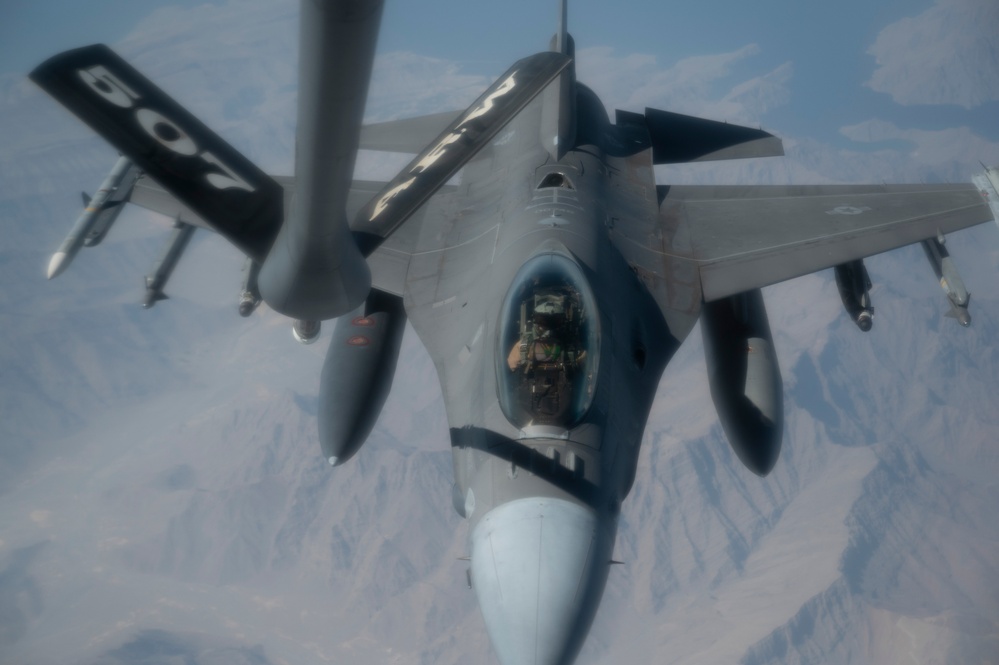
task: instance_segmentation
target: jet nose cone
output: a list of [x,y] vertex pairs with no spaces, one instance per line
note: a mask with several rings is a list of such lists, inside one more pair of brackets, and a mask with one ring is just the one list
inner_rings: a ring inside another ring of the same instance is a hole
[[493,647],[503,665],[567,665],[573,661],[583,643],[605,586],[613,537],[613,527],[608,517],[605,526],[592,510],[564,500],[545,498],[526,498],[503,504],[484,516],[471,535],[471,567],[473,584]]

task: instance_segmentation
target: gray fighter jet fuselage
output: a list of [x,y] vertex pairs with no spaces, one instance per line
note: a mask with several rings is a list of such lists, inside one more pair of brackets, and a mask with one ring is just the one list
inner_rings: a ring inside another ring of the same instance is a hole
[[[671,326],[609,238],[615,219],[657,217],[651,166],[607,156],[597,142],[578,144],[556,160],[538,140],[545,99],[541,97],[504,130],[488,155],[467,166],[459,190],[439,203],[463,211],[453,228],[469,241],[439,258],[461,272],[466,295],[430,303],[449,310],[447,318],[428,318],[413,310],[409,317],[421,339],[433,347],[450,422],[455,475],[454,507],[470,521],[471,577],[494,645],[503,662],[562,662],[580,647],[603,590],[610,565],[619,508],[633,482],[643,431],[662,370],[694,322],[700,299],[694,284],[687,285],[687,311],[677,310]],[[594,97],[584,94],[576,129],[581,136],[605,134],[610,125]]]

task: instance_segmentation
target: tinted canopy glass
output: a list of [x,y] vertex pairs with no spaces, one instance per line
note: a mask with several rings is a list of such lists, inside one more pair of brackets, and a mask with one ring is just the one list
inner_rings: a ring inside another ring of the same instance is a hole
[[504,414],[516,426],[522,428],[532,425],[550,425],[568,428],[580,420],[590,406],[595,386],[599,348],[599,319],[592,293],[579,267],[566,256],[550,253],[531,258],[518,272],[502,305],[496,357],[499,401]]

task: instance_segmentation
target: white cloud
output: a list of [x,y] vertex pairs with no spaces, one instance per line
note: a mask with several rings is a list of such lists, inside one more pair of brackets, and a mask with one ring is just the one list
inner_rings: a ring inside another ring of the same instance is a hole
[[371,122],[410,117],[446,110],[456,110],[465,108],[481,94],[491,82],[491,78],[479,75],[463,74],[456,63],[406,52],[393,52],[379,55],[375,61],[366,112],[366,120]]
[[903,129],[890,122],[877,119],[872,119],[840,129],[841,134],[854,141],[866,143],[877,143],[887,141],[904,141],[908,146],[904,148],[887,148],[879,152],[887,161],[911,166],[933,179],[948,180],[965,180],[968,176],[967,168],[980,162],[991,165],[999,162],[999,142],[992,142],[976,134],[967,127],[951,128],[940,130]]
[[955,104],[969,109],[999,98],[999,3],[994,0],[938,0],[937,4],[916,17],[906,18],[890,25],[881,32],[868,52],[877,59],[877,67],[867,85],[876,91],[890,94],[896,102],[904,105],[923,104]]
[[735,65],[761,52],[757,45],[751,44],[732,52],[684,58],[668,68],[661,66],[654,56],[638,54],[619,55],[610,47],[581,49],[577,53],[579,79],[594,90],[604,101],[607,107],[634,110],[649,106],[722,120],[755,124],[767,111],[788,101],[790,94],[787,86],[792,74],[792,65],[788,62],[765,74],[737,82],[725,94],[718,95],[717,86],[732,75]]

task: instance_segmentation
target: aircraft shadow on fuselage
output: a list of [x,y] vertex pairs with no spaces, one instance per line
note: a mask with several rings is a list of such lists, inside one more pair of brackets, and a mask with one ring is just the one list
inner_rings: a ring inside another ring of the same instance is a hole
[[527,472],[531,473],[595,509],[598,507],[598,488],[594,483],[582,477],[576,472],[523,443],[486,429],[473,426],[467,426],[459,428],[450,428],[452,447],[476,449],[506,462],[512,463]]

